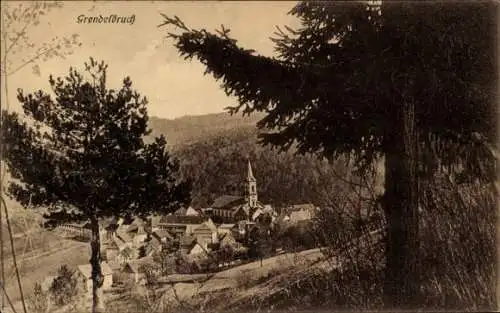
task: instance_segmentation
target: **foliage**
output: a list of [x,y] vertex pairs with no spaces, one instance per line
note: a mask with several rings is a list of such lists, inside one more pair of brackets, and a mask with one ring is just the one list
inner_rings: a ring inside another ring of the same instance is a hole
[[221,132],[216,136],[200,139],[188,145],[179,144],[172,153],[180,160],[182,176],[193,180],[192,207],[209,207],[216,198],[224,194],[237,195],[243,195],[246,170],[247,158],[251,159],[254,175],[257,180],[257,188],[260,201],[278,207],[294,204],[311,202],[322,207],[333,201],[335,197],[341,197],[343,184],[339,184],[339,177],[344,177],[349,171],[350,166],[345,161],[341,160],[332,164],[309,156],[294,155],[293,151],[285,153],[280,153],[267,147],[259,147],[257,140],[258,130],[254,127],[238,127],[228,131]]
[[[420,285],[419,224],[420,180],[427,179],[436,173],[448,173],[455,179],[494,181],[496,174],[495,147],[496,143],[496,59],[495,32],[490,22],[496,19],[495,3],[461,3],[457,5],[382,1],[376,5],[363,2],[300,2],[290,13],[299,18],[302,26],[295,30],[280,31],[274,39],[279,58],[263,57],[239,46],[224,27],[216,34],[203,30],[191,30],[178,18],[165,17],[164,25],[173,25],[181,33],[169,33],[181,55],[188,59],[197,58],[217,80],[221,80],[226,94],[238,97],[238,104],[228,110],[233,113],[243,110],[243,114],[258,111],[267,113],[257,126],[270,130],[260,136],[262,142],[286,151],[295,145],[300,153],[310,152],[329,159],[347,155],[353,158],[361,173],[371,170],[374,163],[382,155],[386,161],[385,194],[381,202],[387,222],[387,234],[384,300],[386,306],[410,308],[418,304],[421,291]],[[485,36],[477,37],[478,31]]]
[[[1,74],[5,96],[2,100],[2,109],[8,111],[10,108],[9,89],[8,78],[27,66],[32,64],[32,70],[35,75],[40,75],[39,63],[55,57],[64,57],[73,53],[73,48],[82,44],[79,40],[79,35],[75,33],[70,36],[56,37],[48,41],[39,44],[38,41],[33,40],[33,35],[29,31],[38,26],[50,13],[53,9],[62,7],[62,3],[58,1],[34,1],[21,3],[9,2],[5,1],[1,3],[1,21],[2,61]],[[7,173],[3,161],[3,157],[0,156],[0,191],[3,197],[4,187],[4,180]],[[0,155],[3,153],[0,147]],[[4,113],[1,111],[0,116]]]
[[154,261],[159,265],[161,275],[167,275],[173,273],[175,270],[175,256],[173,255],[173,251],[165,247],[161,249],[154,252],[152,256]]
[[[224,28],[215,34],[202,30],[189,29],[180,19],[164,16],[164,25],[174,25],[181,34],[169,33],[181,55],[188,59],[197,58],[217,80],[222,80],[225,93],[238,97],[239,102],[230,112],[241,110],[245,113],[260,111],[268,113],[257,125],[274,130],[261,136],[263,142],[287,149],[296,141],[300,152],[316,152],[329,157],[355,151],[357,160],[368,165],[378,153],[389,149],[387,117],[402,99],[418,101],[417,122],[422,133],[421,140],[427,140],[431,134],[443,140],[443,144],[449,141],[474,145],[475,133],[494,143],[496,121],[492,110],[494,71],[488,70],[495,62],[494,50],[489,36],[493,36],[489,22],[493,17],[488,4],[463,4],[452,9],[446,5],[413,5],[382,2],[381,7],[367,5],[363,2],[346,3],[304,2],[294,7],[290,13],[299,18],[302,26],[296,30],[278,31],[274,40],[279,59],[257,56],[254,51],[238,47],[236,40],[229,37],[229,30]],[[448,164],[456,162],[467,151],[451,145],[444,145],[439,152],[442,157],[448,148]],[[480,39],[469,29],[481,29],[486,36]],[[453,120],[442,118],[456,113],[457,118]],[[467,16],[467,24],[457,22]],[[438,99],[442,105],[433,105]]]
[[129,246],[128,245],[119,251],[119,257],[121,258],[121,262],[123,263],[127,262],[133,258],[134,257],[134,253],[133,249]]
[[48,217],[52,223],[85,220],[96,214],[100,217],[122,215],[126,213],[144,215],[156,209],[167,210],[187,201],[189,194],[185,182],[177,182],[175,176],[179,168],[178,162],[166,152],[166,139],[162,136],[149,145],[144,144],[143,138],[149,131],[147,127],[147,100],[132,89],[132,81],[128,78],[124,79],[121,89],[117,91],[106,88],[106,77],[107,65],[97,62],[91,58],[90,64],[85,64],[84,72],[90,76],[85,77],[72,67],[67,78],[50,78],[50,84],[56,98],[42,91],[26,95],[20,89],[18,97],[26,115],[34,120],[34,127],[20,120],[18,114],[10,113],[4,117],[4,140],[9,143],[6,153],[7,162],[11,168],[13,177],[22,179],[23,184],[12,183],[9,190],[21,203],[26,204],[30,198],[34,207],[46,205],[52,209]]
[[259,259],[261,262],[261,267],[263,259],[272,253],[272,249],[273,245],[272,241],[270,228],[262,225],[256,224],[252,229],[247,232],[245,240],[245,244],[248,248],[248,252],[247,254],[250,259]]
[[318,247],[318,243],[316,233],[312,224],[313,223],[300,223],[296,225],[291,225],[282,230],[277,236],[276,240],[280,246],[289,251],[298,252],[298,251],[312,249]]
[[[49,16],[51,11],[64,5],[58,1],[33,1],[29,3],[2,3],[2,40],[5,46],[2,55],[7,59],[7,63],[2,67],[4,76],[12,75],[29,64],[33,64],[33,72],[37,74],[37,61],[45,61],[54,57],[64,57],[72,54],[74,46],[81,46],[79,39],[79,35],[75,33],[70,36],[56,37],[39,45],[36,44],[30,33],[30,29],[37,27]],[[15,60],[10,57],[15,55]]]
[[232,246],[228,245],[222,245],[219,243],[217,244],[213,244],[209,253],[209,257],[207,261],[210,263],[208,267],[216,268],[213,270],[218,270],[220,265],[224,267],[234,260],[236,254]]
[[143,264],[138,269],[140,273],[144,274],[145,282],[146,282],[146,286],[151,286],[155,285],[158,281],[159,276],[158,274],[159,266],[156,265],[158,264]]
[[48,307],[48,297],[47,293],[42,290],[42,288],[41,284],[37,282],[34,287],[34,291],[30,298],[28,300],[28,309],[33,312],[37,312],[44,313],[47,311]]
[[76,274],[74,270],[70,270],[66,265],[62,265],[58,271],[57,275],[49,289],[53,303],[59,306],[62,306],[68,304],[73,301],[78,293],[78,280]]
[[496,305],[495,284],[496,261],[497,247],[496,234],[497,230],[496,219],[498,204],[495,191],[478,183],[463,184],[459,185],[453,182],[447,176],[439,175],[422,187],[424,191],[422,229],[422,241],[426,243],[422,251],[422,260],[426,265],[426,271],[422,273],[423,277],[423,287],[424,292],[422,302],[428,307],[433,308],[446,307],[457,310],[488,311],[494,309]]
[[218,259],[220,263],[222,263],[223,266],[229,263],[234,260],[235,252],[231,245],[224,245],[217,251],[218,253]]
[[[107,64],[90,59],[82,73],[71,67],[67,78],[49,78],[52,95],[41,90],[31,94],[25,94],[20,88],[18,98],[28,119],[23,120],[17,113],[3,113],[2,118],[2,142],[6,144],[4,158],[15,181],[10,182],[9,193],[23,205],[45,210],[46,225],[50,227],[69,222],[90,221],[92,235],[91,246],[92,277],[94,281],[94,291],[102,285],[99,227],[98,219],[106,217],[122,217],[128,215],[143,217],[158,210],[165,212],[172,211],[190,201],[190,182],[178,180],[179,165],[177,160],[171,157],[166,148],[166,140],[164,136],[155,139],[152,143],[146,144],[143,139],[150,132],[148,128],[147,100],[132,89],[132,83],[129,77],[125,78],[119,90],[107,89]],[[95,291],[94,300],[99,300]],[[94,307],[99,305],[94,301]]]
[[192,260],[182,255],[176,255],[175,260],[175,268],[177,273],[182,274],[191,274],[198,273],[200,269],[200,267]]

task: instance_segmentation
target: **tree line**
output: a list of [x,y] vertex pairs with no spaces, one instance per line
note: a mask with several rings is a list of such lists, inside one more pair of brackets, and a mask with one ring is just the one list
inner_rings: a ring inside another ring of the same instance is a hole
[[199,139],[195,142],[188,145],[179,145],[172,153],[180,160],[182,176],[191,180],[193,184],[192,195],[192,206],[197,207],[209,207],[217,197],[224,195],[244,195],[245,187],[247,158],[251,162],[254,175],[257,180],[257,188],[259,199],[263,204],[270,204],[278,208],[293,204],[306,203],[312,203],[318,206],[326,206],[331,204],[331,190],[344,188],[344,182],[339,180],[339,176],[345,177],[350,170],[349,165],[341,161],[331,164],[324,160],[320,160],[310,155],[297,155],[292,151],[282,152],[266,147],[261,147],[257,141],[258,130],[254,127],[240,127],[203,139]]

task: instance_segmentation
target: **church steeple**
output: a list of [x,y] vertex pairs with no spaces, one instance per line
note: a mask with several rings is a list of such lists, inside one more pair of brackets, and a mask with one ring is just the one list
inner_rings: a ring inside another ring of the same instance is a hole
[[246,193],[245,191],[247,203],[251,208],[256,207],[258,196],[257,198],[256,180],[254,176],[253,177],[253,173],[250,161],[249,159],[248,161],[247,179],[246,184]]
[[247,178],[248,181],[256,182],[256,180],[254,176],[253,175],[251,164],[249,159],[248,161],[248,165]]

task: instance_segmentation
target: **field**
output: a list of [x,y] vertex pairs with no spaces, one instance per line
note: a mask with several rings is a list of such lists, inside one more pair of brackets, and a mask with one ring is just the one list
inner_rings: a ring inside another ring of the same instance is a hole
[[[34,234],[37,242],[41,242],[44,244],[35,246],[35,249],[24,254],[20,253],[16,253],[18,266],[20,273],[22,287],[25,298],[32,294],[35,283],[43,281],[46,276],[55,275],[58,269],[61,265],[76,266],[84,263],[88,263],[89,257],[89,248],[88,244],[61,238],[55,233],[42,230],[36,234]],[[19,303],[20,295],[13,265],[12,253],[10,253],[10,246],[7,246],[9,252],[5,256],[6,291],[11,301],[15,302],[19,312],[21,308]],[[17,243],[16,249],[18,252],[23,241],[19,239]]]

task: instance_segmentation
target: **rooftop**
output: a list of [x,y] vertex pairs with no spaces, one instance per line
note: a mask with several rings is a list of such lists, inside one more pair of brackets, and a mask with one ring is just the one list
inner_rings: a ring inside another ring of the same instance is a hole
[[236,226],[236,224],[222,224],[218,227],[221,228],[226,229],[230,229]]
[[217,209],[226,208],[240,204],[245,201],[245,197],[239,196],[238,196],[225,195],[221,196],[216,199],[215,200],[211,206],[213,208]]
[[155,263],[154,259],[150,256],[147,256],[139,259],[135,259],[129,262],[128,263],[128,264],[133,271],[135,272],[139,271],[141,266],[146,265],[154,265]]
[[209,218],[202,216],[183,216],[173,215],[170,215],[162,217],[161,222],[161,223],[166,224],[200,224],[206,221]]

